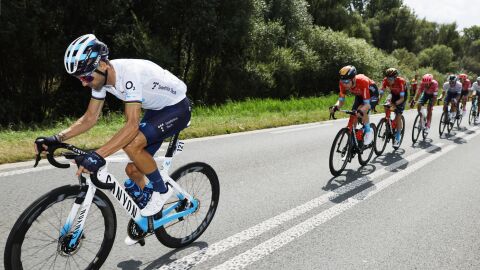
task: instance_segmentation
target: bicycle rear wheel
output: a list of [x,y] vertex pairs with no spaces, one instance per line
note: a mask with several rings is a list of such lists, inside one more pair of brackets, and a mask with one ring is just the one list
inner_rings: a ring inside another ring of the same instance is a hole
[[81,269],[99,269],[106,259],[112,248],[116,232],[116,216],[113,206],[107,196],[97,189],[78,245],[72,248],[67,244],[71,238],[71,232],[60,238],[60,233],[77,196],[81,193],[80,186],[73,186],[63,186],[53,190],[41,197],[29,206],[21,215],[11,230],[5,247],[4,260],[5,269],[64,269],[68,268]]
[[[397,147],[393,146],[394,142],[394,140],[392,140],[392,147],[396,150],[400,147],[403,141],[405,130],[405,119],[402,113],[401,118],[402,126],[400,141],[399,145]],[[392,133],[393,135],[393,130]]]
[[412,130],[412,142],[415,143],[416,143],[419,137],[420,133],[423,129],[422,124],[420,120],[420,114],[418,114],[415,119],[414,122]]
[[[217,175],[213,168],[206,163],[194,162],[183,166],[172,173],[171,178],[177,182],[184,190],[195,198],[199,203],[197,210],[191,214],[179,219],[166,224],[155,231],[156,238],[164,245],[171,248],[180,248],[188,245],[200,237],[207,228],[214,217],[219,201],[220,187]],[[170,204],[178,202],[178,198],[172,195],[172,198],[163,206],[167,208]],[[188,205],[181,205],[177,210],[178,212],[183,211]]]
[[371,123],[370,126],[374,133],[374,140],[370,145],[366,146],[362,146],[363,148],[360,152],[359,150],[358,159],[359,163],[363,166],[365,166],[370,160],[373,154],[376,142],[376,137],[377,129],[375,124]]
[[377,156],[381,155],[384,151],[388,142],[390,139],[390,135],[391,133],[390,128],[387,124],[386,118],[382,118],[379,122],[375,141],[375,145],[374,149],[375,153]]
[[340,175],[345,168],[347,163],[349,160],[351,153],[351,137],[352,135],[347,128],[342,128],[337,134],[332,144],[332,145],[329,157],[329,165],[330,171],[334,177]]

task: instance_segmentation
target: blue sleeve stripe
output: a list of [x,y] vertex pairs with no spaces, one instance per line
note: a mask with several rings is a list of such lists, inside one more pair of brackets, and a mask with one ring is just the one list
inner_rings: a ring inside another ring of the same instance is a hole
[[343,102],[344,100],[345,102],[345,97],[339,97],[338,100]]
[[379,92],[379,94],[383,95],[384,94],[384,90],[382,89],[380,89]]
[[405,96],[405,92],[401,92],[400,95],[402,97],[404,97]]
[[362,101],[364,102],[362,103],[366,104],[370,104],[370,99],[367,99]]

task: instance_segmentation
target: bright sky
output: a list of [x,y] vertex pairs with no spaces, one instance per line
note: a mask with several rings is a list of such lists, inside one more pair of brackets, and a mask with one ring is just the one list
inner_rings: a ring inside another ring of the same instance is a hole
[[418,18],[422,19],[425,18],[429,21],[440,23],[451,23],[456,22],[458,30],[475,25],[480,25],[480,8],[478,0],[403,0],[403,3],[413,9]]

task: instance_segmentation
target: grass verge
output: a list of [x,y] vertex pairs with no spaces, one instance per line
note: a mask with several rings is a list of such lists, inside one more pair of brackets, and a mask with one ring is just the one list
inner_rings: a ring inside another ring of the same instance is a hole
[[[265,99],[251,99],[239,102],[230,102],[217,106],[195,106],[193,112],[191,126],[181,133],[181,138],[192,138],[224,134],[275,127],[329,120],[328,107],[335,103],[338,98],[337,94],[328,96],[285,100]],[[66,119],[62,121],[51,124],[46,127],[38,127],[17,131],[6,129],[0,130],[0,164],[34,159],[33,142],[36,137],[54,134],[69,126],[76,119]],[[68,141],[81,148],[92,149],[97,148],[106,142],[124,125],[123,115],[118,113],[111,113],[101,117],[98,124],[88,132]],[[347,108],[351,107],[352,98],[347,98],[347,104],[343,107]]]

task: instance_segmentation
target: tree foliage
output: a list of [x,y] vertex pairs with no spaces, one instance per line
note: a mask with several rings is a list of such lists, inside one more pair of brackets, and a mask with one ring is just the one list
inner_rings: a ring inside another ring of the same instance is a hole
[[[188,95],[196,103],[211,104],[254,97],[283,98],[322,95],[338,89],[338,68],[348,64],[356,65],[359,72],[378,80],[386,67],[397,66],[410,76],[423,70],[460,71],[480,73],[480,26],[474,26],[459,32],[455,24],[438,24],[419,18],[400,0],[218,0],[145,0],[141,1],[121,0],[86,2],[71,1],[33,0],[29,1],[3,1],[0,17],[0,52],[1,56],[0,75],[1,92],[6,98],[0,108],[0,125],[49,121],[68,116],[79,116],[84,112],[90,93],[74,78],[66,74],[63,67],[63,56],[66,48],[73,39],[85,33],[94,33],[110,47],[110,58],[143,58],[151,60],[174,73],[188,84]],[[108,94],[105,110],[120,110],[123,104]]]

